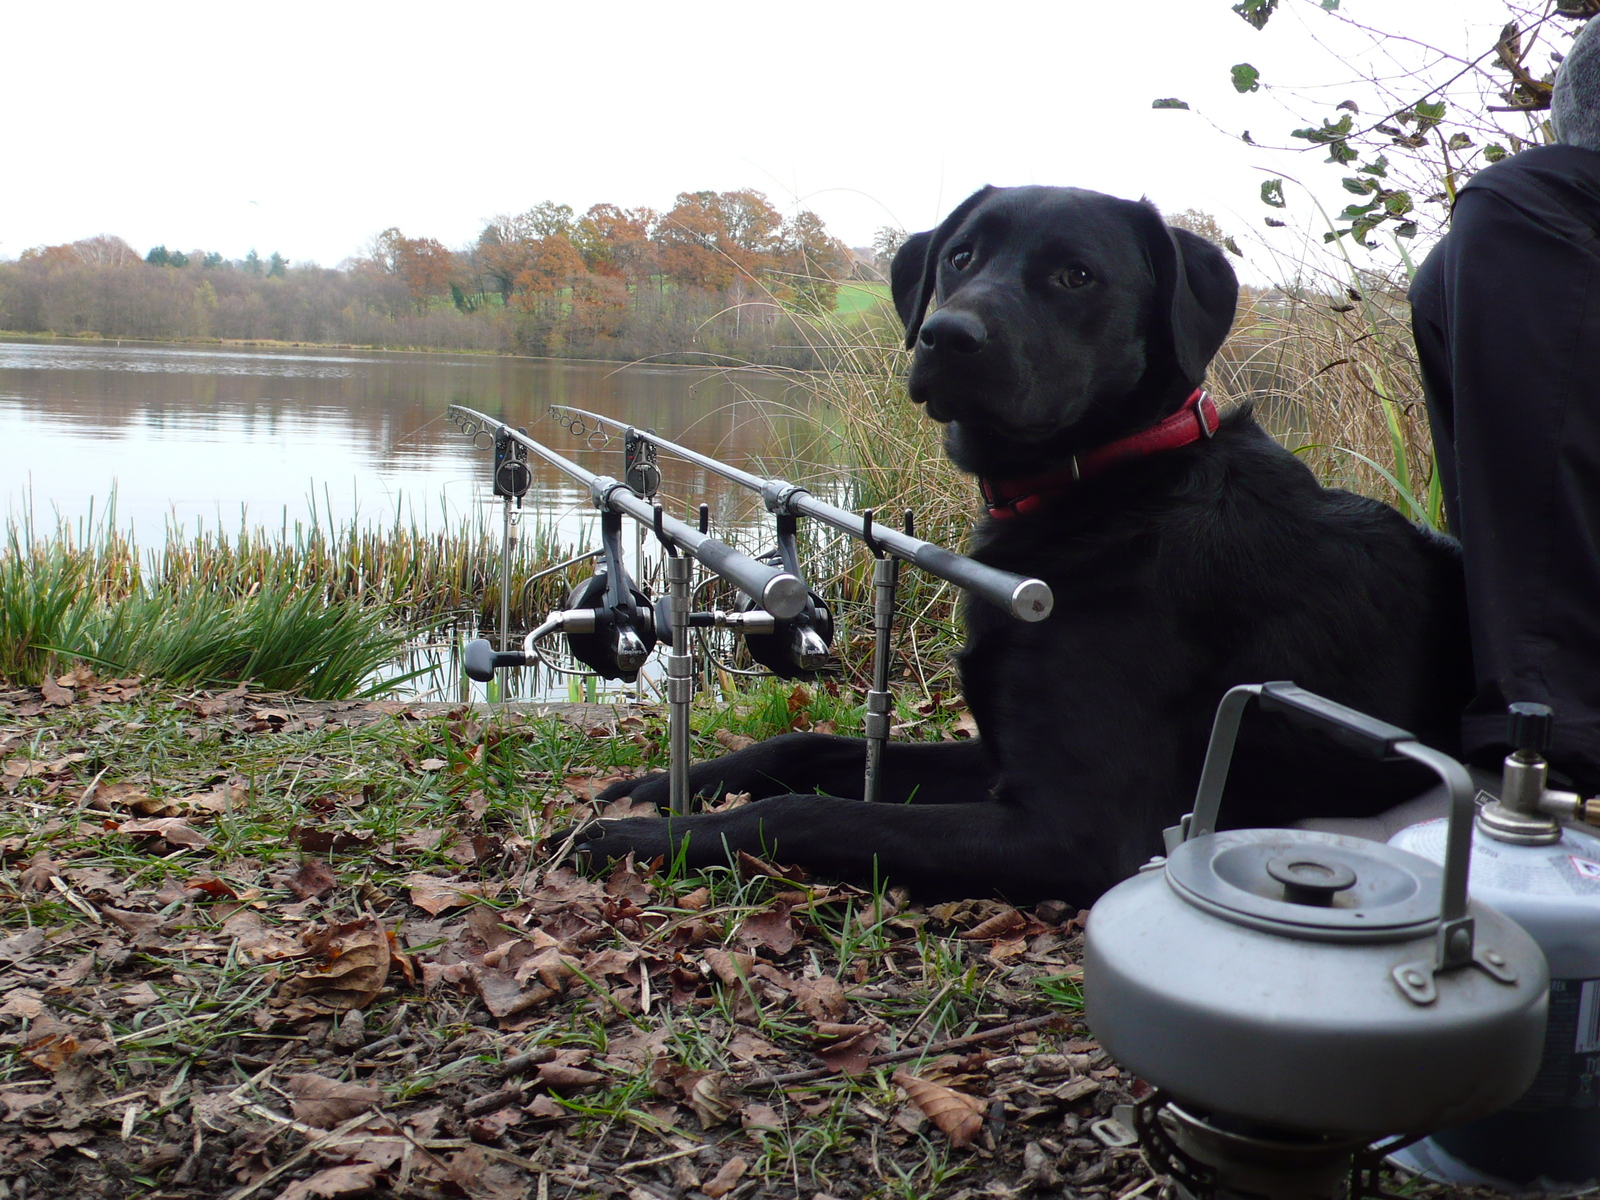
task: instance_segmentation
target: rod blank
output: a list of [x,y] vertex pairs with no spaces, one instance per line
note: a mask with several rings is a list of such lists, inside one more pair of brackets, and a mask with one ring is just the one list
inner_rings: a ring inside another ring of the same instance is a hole
[[[871,539],[893,555],[979,596],[1024,622],[1039,622],[1050,615],[1054,597],[1047,583],[995,568],[891,528],[874,525]],[[818,499],[803,487],[778,479],[765,479],[683,446],[651,432],[630,427],[638,437],[761,495],[770,511],[808,516],[862,541],[867,542],[864,519],[858,514]],[[613,419],[569,406],[555,406],[618,429],[625,427]]]

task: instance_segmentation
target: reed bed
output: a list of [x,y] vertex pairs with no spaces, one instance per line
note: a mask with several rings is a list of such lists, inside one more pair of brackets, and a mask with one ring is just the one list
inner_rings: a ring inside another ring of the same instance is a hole
[[[385,527],[287,522],[277,530],[168,527],[160,544],[143,548],[116,525],[115,509],[42,534],[28,517],[8,521],[0,554],[0,676],[33,684],[73,660],[103,671],[158,676],[171,682],[208,683],[250,679],[266,687],[327,699],[355,693],[398,655],[412,632],[445,626],[492,627],[499,617],[500,531],[483,518],[433,531],[397,522]],[[524,520],[513,559],[512,621],[515,626],[559,603],[571,572],[530,581],[547,563],[571,556],[546,529]],[[383,682],[390,689],[406,682],[403,674]]]

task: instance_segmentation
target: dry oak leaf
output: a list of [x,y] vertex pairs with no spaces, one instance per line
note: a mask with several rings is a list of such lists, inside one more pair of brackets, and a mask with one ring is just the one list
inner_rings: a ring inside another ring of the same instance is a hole
[[795,999],[807,1016],[817,1023],[836,1022],[845,1015],[849,1000],[838,980],[830,976],[821,976],[815,979],[799,979],[792,988]]
[[848,1025],[818,1022],[816,1028],[817,1036],[831,1043],[818,1050],[819,1055],[828,1069],[847,1075],[861,1075],[868,1069],[870,1058],[879,1045],[879,1027],[867,1025]]
[[303,937],[307,950],[324,957],[328,965],[299,972],[283,983],[275,999],[278,1004],[290,1003],[291,1017],[363,1008],[375,998],[386,982],[391,960],[391,947],[386,931],[375,919],[368,917],[350,923],[330,925],[326,930],[312,931]]
[[739,987],[749,978],[755,963],[754,956],[746,953],[725,951],[718,949],[709,949],[704,952],[704,959],[722,983],[729,987]]
[[335,875],[326,863],[315,857],[304,862],[296,872],[285,881],[286,887],[302,900],[320,896],[334,888],[337,882]]
[[107,905],[101,907],[100,911],[137,941],[153,939],[157,930],[163,923],[163,919],[159,914],[124,911]]
[[734,1157],[723,1164],[714,1177],[703,1185],[700,1190],[712,1200],[718,1200],[735,1188],[747,1169],[747,1162],[741,1157]]
[[538,1068],[538,1081],[555,1092],[569,1092],[603,1082],[606,1077],[601,1073],[581,1068],[574,1064],[586,1060],[587,1052],[571,1055],[572,1061],[559,1061],[543,1064]]
[[736,1105],[727,1095],[725,1089],[726,1076],[719,1072],[706,1072],[697,1077],[687,1090],[687,1100],[699,1119],[704,1130],[727,1122],[737,1111]]
[[555,994],[555,990],[541,983],[536,983],[526,990],[516,978],[507,972],[494,968],[472,965],[468,967],[468,974],[489,1012],[498,1019],[509,1019],[546,1000]]
[[774,905],[769,911],[753,914],[742,923],[736,932],[737,939],[748,944],[764,946],[777,956],[785,955],[793,948],[798,939],[787,905],[779,903]]
[[447,1159],[446,1180],[471,1200],[525,1200],[532,1188],[523,1183],[521,1173],[510,1165],[491,1159],[474,1145]]
[[41,994],[35,990],[24,988],[16,988],[5,994],[4,1003],[0,1005],[0,1016],[11,1016],[29,1020],[37,1018],[45,1011]]
[[310,1200],[314,1198],[332,1198],[358,1195],[370,1192],[376,1187],[377,1178],[382,1169],[378,1164],[369,1161],[324,1168],[305,1180],[295,1182],[279,1195],[278,1200]]
[[941,1132],[945,1133],[955,1148],[967,1147],[983,1126],[984,1103],[976,1097],[921,1079],[900,1069],[893,1074],[892,1081],[903,1088],[912,1102]]
[[619,819],[633,817],[655,817],[661,814],[654,804],[628,796],[624,796],[607,803],[598,815],[603,819]]
[[85,788],[85,799],[92,802],[90,806],[99,810],[109,811],[118,807],[127,809],[142,816],[178,816],[178,809],[167,799],[152,799],[143,788],[134,784],[120,781],[109,783],[103,782],[96,786],[92,794]]
[[959,936],[962,940],[972,940],[976,941],[997,939],[1016,930],[1020,930],[1027,925],[1027,919],[1014,908],[1005,908]]
[[220,932],[235,939],[240,953],[257,962],[302,957],[307,951],[298,938],[280,930],[266,925],[257,913],[247,909],[233,913],[223,923]]
[[72,688],[52,679],[46,678],[41,685],[41,691],[45,706],[66,707],[74,703],[76,696]]
[[737,734],[725,728],[716,731],[714,735],[717,741],[731,753],[744,749],[755,744],[756,739],[743,735]]
[[295,1119],[318,1128],[330,1129],[364,1112],[381,1101],[384,1094],[380,1088],[344,1083],[317,1074],[294,1074],[285,1079],[285,1088],[293,1099],[292,1114]]
[[417,871],[406,877],[403,883],[409,888],[411,902],[417,907],[434,916],[450,908],[473,904],[479,899],[492,898],[504,888],[500,881],[485,881],[462,883]]
[[808,873],[798,865],[779,866],[741,850],[736,854],[736,864],[741,878],[748,880],[760,876],[770,877],[792,883],[804,883],[809,877]]
[[209,839],[186,823],[182,818],[164,817],[124,822],[120,824],[118,831],[128,836],[141,837],[156,837],[175,847],[204,848],[211,844]]
[[61,866],[52,860],[46,850],[42,849],[34,854],[29,866],[20,873],[20,882],[24,890],[49,891],[52,887],[51,879],[60,876]]

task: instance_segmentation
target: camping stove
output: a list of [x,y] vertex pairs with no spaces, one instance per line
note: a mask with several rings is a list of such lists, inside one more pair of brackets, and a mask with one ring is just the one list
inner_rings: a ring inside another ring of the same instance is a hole
[[[1545,1031],[1548,979],[1544,955],[1521,927],[1467,895],[1474,788],[1464,767],[1401,730],[1282,682],[1234,688],[1220,706],[1193,812],[1167,834],[1168,854],[1105,894],[1091,911],[1086,932],[1084,976],[1085,1016],[1106,1051],[1158,1090],[1122,1117],[1158,1170],[1171,1176],[1192,1200],[1235,1197],[1311,1200],[1367,1193],[1382,1156],[1437,1129],[1463,1125],[1517,1099],[1536,1074]],[[1452,813],[1443,867],[1395,847],[1325,833],[1277,829],[1215,831],[1218,809],[1240,720],[1251,703],[1329,734],[1352,749],[1378,759],[1427,765],[1448,786]]]

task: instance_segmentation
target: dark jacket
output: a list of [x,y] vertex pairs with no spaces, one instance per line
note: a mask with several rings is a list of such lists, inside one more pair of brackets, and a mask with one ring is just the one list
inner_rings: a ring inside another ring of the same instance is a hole
[[1412,282],[1413,324],[1451,530],[1463,542],[1477,692],[1462,725],[1465,748],[1481,760],[1496,758],[1503,745],[1506,702],[1531,700],[1552,705],[1557,713],[1552,762],[1585,789],[1600,789],[1600,153],[1561,144],[1531,149],[1486,168],[1464,186],[1455,204],[1451,230],[1431,253]]

